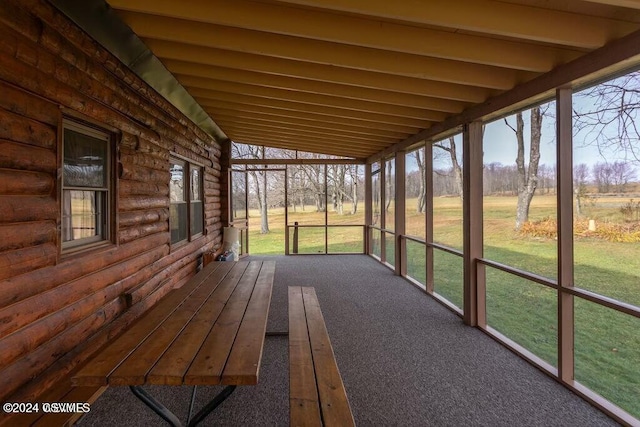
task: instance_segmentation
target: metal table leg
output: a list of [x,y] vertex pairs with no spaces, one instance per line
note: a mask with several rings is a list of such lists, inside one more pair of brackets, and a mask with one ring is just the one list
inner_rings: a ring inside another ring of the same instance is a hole
[[182,427],[182,424],[175,414],[168,410],[164,405],[159,402],[152,396],[139,386],[130,386],[130,389],[136,397],[137,397],[151,409],[162,418],[174,427]]
[[[176,415],[169,410],[161,403],[139,386],[129,386],[130,389],[136,397],[137,397],[158,415],[174,427],[181,427],[183,425]],[[218,394],[195,415],[194,418],[187,421],[189,427],[194,426],[203,420],[225,400],[232,394],[236,387],[234,384],[226,387]],[[189,410],[189,419],[192,409],[195,398],[196,390],[194,386]]]
[[236,387],[235,385],[231,385],[226,387],[217,395],[195,415],[193,419],[189,421],[188,427],[195,426],[217,407],[232,394]]

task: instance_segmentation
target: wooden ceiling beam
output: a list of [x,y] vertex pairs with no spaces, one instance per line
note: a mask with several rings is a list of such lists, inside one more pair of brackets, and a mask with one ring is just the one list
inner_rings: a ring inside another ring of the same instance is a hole
[[623,7],[640,10],[640,1],[636,0],[585,0],[591,3],[595,3],[613,6],[619,7]]
[[203,108],[208,112],[225,111],[234,114],[259,114],[269,118],[277,119],[296,120],[304,120],[313,123],[322,123],[344,125],[359,128],[371,129],[371,131],[382,130],[413,134],[422,127],[400,125],[368,121],[346,117],[338,116],[333,116],[311,113],[302,111],[288,110],[230,102],[217,100],[210,103],[214,106],[210,106]]
[[395,105],[407,106],[451,113],[458,113],[471,104],[463,102],[412,94],[360,87],[356,86],[274,75],[267,75],[263,73],[168,59],[164,59],[162,63],[175,75],[179,75],[212,79],[228,82],[233,82],[316,94],[337,96],[352,99]]
[[264,58],[256,55],[219,49],[196,46],[162,40],[146,39],[145,43],[160,60],[171,59],[257,72],[280,76],[285,76],[346,85],[440,98],[474,103],[482,102],[498,92],[493,90],[465,85],[461,85],[379,73],[303,62],[278,58]]
[[391,2],[386,0],[276,0],[276,3],[311,7],[321,9],[410,23],[430,25],[457,30],[470,31],[490,35],[505,36],[520,39],[588,49],[596,49],[615,39],[637,30],[637,25],[610,19],[494,0],[456,0],[402,1]]
[[283,140],[277,138],[252,135],[237,135],[231,139],[239,143],[258,145],[262,145],[268,147],[302,151],[315,153],[358,158],[366,158],[371,151],[348,148],[345,150],[345,146],[335,146],[310,142],[306,142]]
[[306,104],[297,102],[270,99],[247,95],[229,93],[199,89],[195,97],[197,102],[204,107],[213,106],[217,106],[217,101],[241,103],[252,105],[256,105],[295,111],[303,111],[330,116],[349,117],[367,121],[389,123],[416,127],[426,129],[431,123],[427,120],[422,120],[411,118],[376,113],[351,110],[337,107]]
[[300,138],[293,138],[286,136],[263,133],[247,132],[239,130],[233,130],[228,133],[231,140],[236,142],[296,150],[309,151],[313,152],[360,158],[365,158],[379,150],[375,148],[370,148],[362,147],[325,140],[320,141],[309,138],[304,139]]
[[472,63],[381,50],[261,32],[171,18],[147,15],[133,12],[120,12],[119,15],[140,37],[171,41],[192,45],[223,49],[263,56],[265,60],[272,57],[381,73],[502,90],[507,90],[534,77],[534,73]]
[[210,90],[227,93],[247,95],[275,100],[282,100],[314,105],[338,107],[358,111],[369,112],[436,121],[444,120],[449,114],[443,112],[367,101],[357,100],[329,95],[323,95],[250,85],[181,75],[175,75],[179,82],[194,96],[203,96],[206,90]]
[[257,130],[271,130],[296,135],[310,135],[324,137],[339,138],[346,141],[362,141],[368,144],[374,142],[380,142],[382,146],[386,146],[391,143],[399,142],[405,138],[393,138],[380,135],[366,135],[343,132],[330,129],[322,129],[297,125],[298,124],[284,124],[268,122],[264,122],[234,117],[218,116],[217,119],[221,127],[234,127],[239,126],[246,128]]
[[170,0],[109,0],[110,5],[119,10],[152,14],[214,24],[351,45],[495,66],[537,72],[547,72],[556,65],[576,58],[581,52],[531,44],[524,46],[516,42],[418,27],[383,21],[378,18],[370,19],[272,3],[268,4],[244,0],[191,0],[178,3]]
[[382,148],[387,147],[399,141],[398,139],[378,137],[356,136],[327,132],[323,132],[318,130],[308,130],[290,127],[282,127],[277,125],[261,124],[254,122],[248,123],[241,120],[220,120],[219,127],[233,131],[249,131],[255,133],[265,133],[273,135],[278,135],[301,139],[306,138],[321,140],[329,140],[352,144],[363,147],[375,147]]
[[326,129],[331,131],[335,131],[360,135],[385,136],[398,139],[403,139],[409,136],[412,132],[397,132],[366,127],[361,127],[342,124],[330,123],[325,121],[309,120],[301,118],[293,118],[257,113],[251,113],[239,111],[235,111],[219,108],[208,108],[204,110],[211,116],[214,121],[219,117],[223,119],[228,118],[234,118],[259,122],[295,125],[303,125],[310,128],[319,129]]

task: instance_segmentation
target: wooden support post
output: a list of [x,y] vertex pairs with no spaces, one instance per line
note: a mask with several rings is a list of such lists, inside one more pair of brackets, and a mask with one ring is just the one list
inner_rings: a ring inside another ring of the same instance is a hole
[[372,221],[373,213],[372,198],[372,164],[368,162],[365,166],[365,201],[364,205],[365,211],[364,249],[365,254],[371,254],[371,242],[372,232],[370,228]]
[[477,270],[477,260],[483,256],[483,242],[482,167],[483,154],[482,145],[482,123],[477,121],[465,125],[463,137],[463,157],[464,161],[463,178],[463,200],[464,264],[464,292],[463,315],[464,323],[470,326],[486,325],[485,293],[484,278],[478,277]]
[[572,88],[559,88],[556,93],[557,165],[557,207],[558,279],[558,378],[563,382],[572,385],[574,378],[574,298],[564,289],[573,287],[573,163],[572,156],[573,152],[572,139]]
[[[380,226],[382,229],[386,229],[386,160],[385,158],[380,158],[380,171],[378,175],[380,184]],[[384,231],[380,233],[380,260],[382,263],[386,262],[386,234]]]
[[397,152],[395,158],[395,226],[395,275],[406,276],[406,241],[400,237],[406,234],[405,215],[406,200],[405,187],[405,174],[406,152]]
[[428,141],[425,145],[424,157],[425,173],[425,241],[427,242],[426,251],[426,292],[433,295],[434,289],[434,274],[433,270],[434,262],[434,252],[433,248],[427,244],[433,243],[433,143]]

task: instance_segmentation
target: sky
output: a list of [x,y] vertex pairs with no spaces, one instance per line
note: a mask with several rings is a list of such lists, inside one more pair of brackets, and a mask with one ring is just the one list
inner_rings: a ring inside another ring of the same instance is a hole
[[[515,133],[505,122],[504,117],[487,123],[484,130],[483,145],[483,160],[484,164],[496,162],[505,165],[515,165],[517,153],[517,142]],[[627,161],[623,152],[596,146],[595,144],[585,144],[585,141],[591,141],[585,137],[584,132],[576,132],[573,137],[573,165],[584,163],[591,166],[599,162]],[[540,149],[540,164],[551,166],[556,164],[555,100],[542,106],[547,112],[543,119]],[[528,165],[529,159],[530,137],[530,112],[525,110],[523,114],[525,139],[525,160]],[[574,110],[585,111],[593,107],[593,100],[578,97],[574,97]],[[439,160],[434,158],[434,168],[450,168],[450,158],[446,156]],[[407,156],[406,167],[407,172],[417,170],[417,164],[413,156]],[[459,162],[462,163],[462,138],[460,134],[455,136]],[[516,116],[512,114],[506,118],[510,125],[516,127]],[[618,131],[613,125],[606,133],[612,136]],[[640,152],[640,142],[636,142],[635,145]],[[640,176],[640,163],[636,167]]]

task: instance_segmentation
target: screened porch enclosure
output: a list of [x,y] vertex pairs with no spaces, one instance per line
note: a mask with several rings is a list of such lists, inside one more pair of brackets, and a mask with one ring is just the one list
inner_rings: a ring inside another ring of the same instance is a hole
[[[352,0],[1,0],[0,5],[0,295],[0,401],[41,402],[54,391],[78,392],[71,375],[179,290],[224,251],[224,228],[237,230],[242,260],[277,260],[273,301],[260,306],[276,336],[266,339],[265,382],[221,407],[222,424],[286,424],[286,287],[315,286],[357,423],[368,425],[514,425],[521,419],[527,425],[640,425],[640,2],[636,0],[441,0],[420,1]],[[96,397],[109,385],[104,401],[81,422],[89,426],[131,421],[139,409],[122,396],[106,374]],[[0,414],[0,426],[32,422],[21,414]],[[166,395],[171,404],[188,400],[182,388]],[[246,264],[216,263],[224,271]],[[282,404],[271,412],[270,401]]]
[[[285,245],[287,255],[332,253],[331,228],[352,229],[352,236],[342,235],[338,244],[369,255],[460,316],[466,325],[476,326],[548,374],[597,405],[625,417],[638,417],[639,358],[637,285],[640,279],[640,248],[635,230],[639,223],[634,199],[640,190],[640,170],[633,154],[640,151],[640,141],[633,135],[620,135],[620,145],[611,143],[612,124],[594,116],[609,114],[596,111],[604,91],[617,86],[635,93],[640,73],[634,70],[576,90],[558,89],[554,96],[465,125],[394,152],[372,157],[360,165],[355,160],[316,155],[308,159],[274,147],[269,155],[247,161],[239,156],[231,158],[233,175],[257,166],[286,169],[284,208],[287,234]],[[351,194],[351,198],[338,207],[335,197]],[[624,107],[635,117],[637,107],[632,102]],[[234,152],[251,149],[234,142]],[[364,173],[348,175],[352,168]],[[360,209],[348,204],[356,199]],[[601,154],[593,154],[599,143]],[[626,127],[636,119],[622,122]]]
[[[229,211],[232,226],[238,225],[248,236],[242,240],[250,249],[244,252],[254,255],[283,254],[363,254],[365,250],[364,164],[356,159],[352,159],[286,150],[232,143],[232,167],[229,174],[231,193]],[[244,218],[249,218],[248,226]]]

